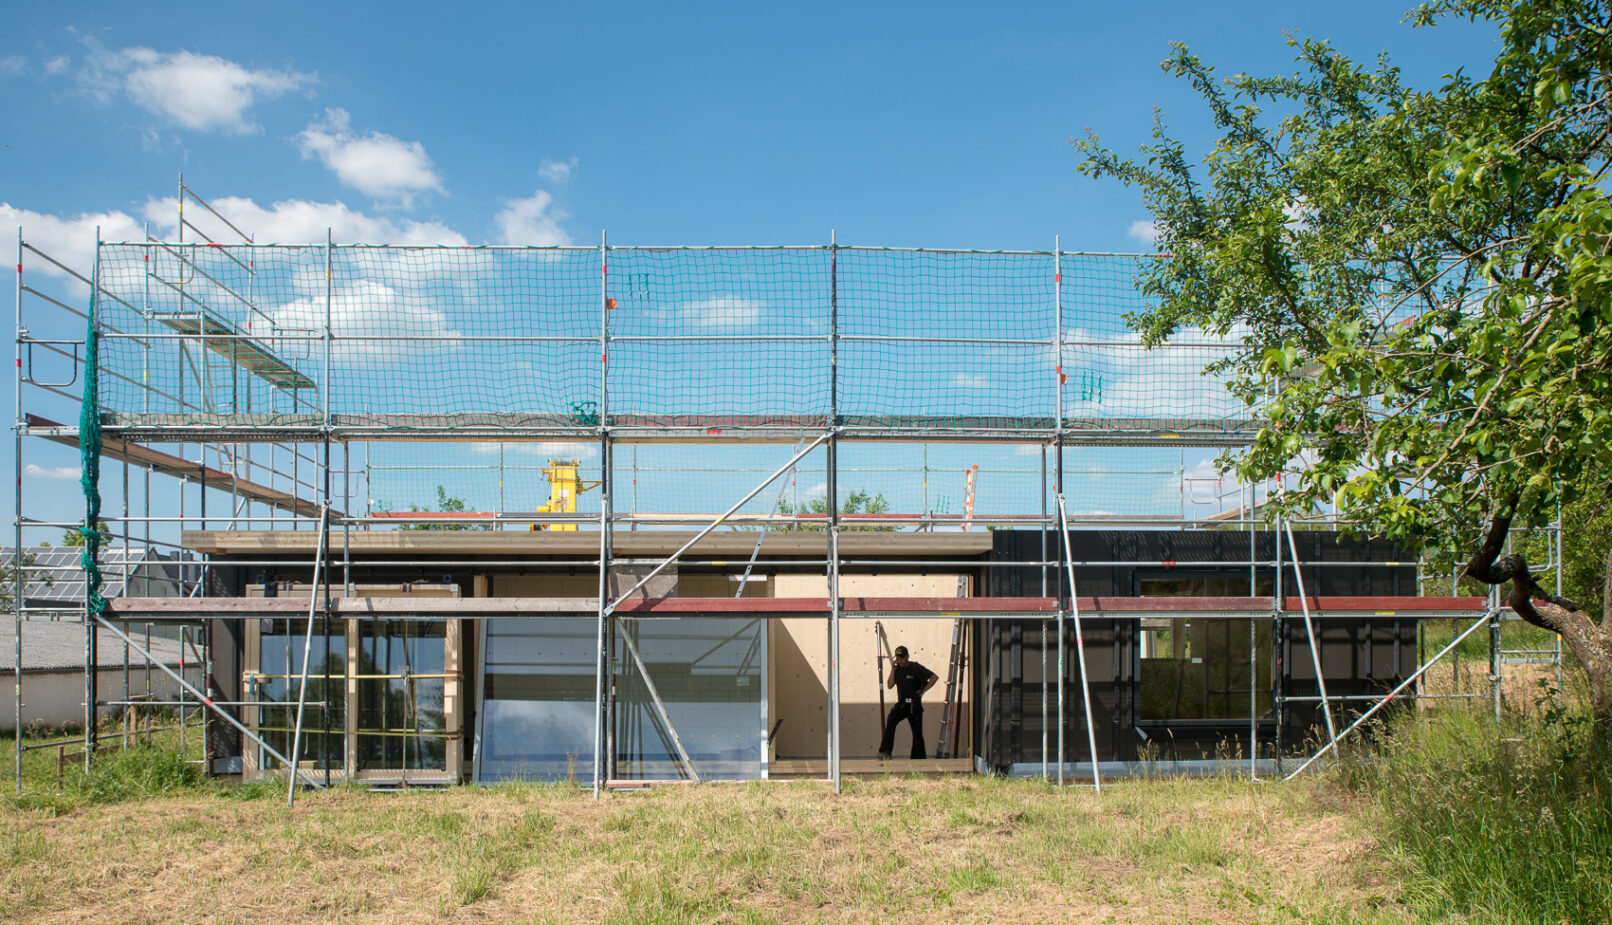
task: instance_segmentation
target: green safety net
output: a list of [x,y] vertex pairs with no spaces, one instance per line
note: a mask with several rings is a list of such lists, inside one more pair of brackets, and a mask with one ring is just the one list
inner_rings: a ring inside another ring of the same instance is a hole
[[[351,441],[377,440],[343,465],[338,502],[346,512],[431,510],[451,499],[471,511],[527,512],[550,503],[549,460],[576,460],[584,482],[600,481],[599,430],[606,427],[628,447],[612,455],[619,509],[644,514],[707,511],[731,481],[766,477],[825,426],[880,441],[838,450],[837,488],[901,514],[1038,516],[1052,504],[1045,485],[1060,483],[1072,510],[1109,514],[1170,514],[1222,500],[1218,472],[1182,449],[1248,441],[1255,418],[1215,366],[1243,350],[1240,337],[1186,329],[1165,345],[1146,347],[1126,319],[1151,303],[1136,281],[1153,258],[1145,255],[909,250],[855,247],[473,247],[105,243],[98,249],[94,331],[83,427],[86,497],[91,500],[97,427],[225,429],[254,441],[243,479],[279,487],[310,463],[296,442],[325,429]],[[820,453],[799,464],[785,495],[763,491],[742,512],[761,515],[814,503],[828,488]],[[773,430],[766,445],[637,445],[632,438],[673,429],[719,437]],[[384,443],[413,433],[463,437],[465,443]],[[577,511],[587,512],[599,496],[582,494]],[[1042,457],[1060,439],[1068,449]]]
[[1185,330],[1166,345],[1148,348],[1124,320],[1150,304],[1136,280],[1151,258],[1141,255],[912,251],[849,247],[713,248],[619,247],[491,248],[104,244],[98,258],[101,413],[109,425],[337,428],[398,432],[472,427],[592,437],[601,424],[619,432],[670,427],[719,430],[844,428],[943,436],[992,431],[1045,441],[1059,430],[1087,437],[1168,433],[1169,439],[1221,441],[1250,434],[1249,409],[1206,367],[1241,350],[1239,338]]
[[103,539],[99,517],[101,505],[99,478],[101,447],[101,427],[99,406],[98,347],[95,292],[92,286],[85,343],[84,378],[79,425],[81,456],[81,484],[86,504],[86,519],[78,529],[84,540],[81,559],[86,579],[87,620],[103,615],[107,602],[101,593],[103,578],[98,562],[98,551]]

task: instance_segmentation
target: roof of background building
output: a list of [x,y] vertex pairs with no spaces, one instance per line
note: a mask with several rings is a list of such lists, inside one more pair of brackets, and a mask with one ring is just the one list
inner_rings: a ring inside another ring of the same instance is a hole
[[[194,583],[198,570],[196,565],[181,565],[173,554],[161,552],[151,547],[110,544],[100,549],[98,559],[103,575],[102,595],[109,598],[120,596],[163,597],[180,595],[181,569],[186,584]],[[23,595],[25,602],[36,605],[54,603],[82,605],[85,597],[85,580],[81,565],[82,547],[24,546],[24,568],[26,580]],[[14,547],[0,547],[0,573],[10,580],[10,567],[15,555]],[[124,589],[126,571],[129,587]],[[0,590],[11,594],[11,587]]]
[[[22,622],[23,672],[82,671],[85,664],[85,627],[81,622],[29,620]],[[110,632],[98,633],[96,664],[101,669],[122,667],[125,657],[125,644]],[[0,671],[14,672],[16,664],[16,623],[6,619],[0,627]],[[177,666],[184,659],[193,660],[194,656],[183,652],[180,641],[153,636],[150,641],[150,651],[165,664]],[[128,659],[132,669],[138,669],[145,663],[140,654],[129,648]],[[130,634],[143,647],[145,642],[142,632],[135,631]]]

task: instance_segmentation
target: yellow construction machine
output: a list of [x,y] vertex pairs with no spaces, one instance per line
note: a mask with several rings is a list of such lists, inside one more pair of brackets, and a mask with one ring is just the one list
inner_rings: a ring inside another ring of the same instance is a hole
[[[574,514],[577,509],[577,498],[581,493],[602,485],[600,481],[583,482],[579,476],[580,461],[573,459],[551,459],[548,466],[541,471],[550,484],[551,494],[548,503],[537,508],[536,513]],[[568,532],[578,531],[578,525],[574,523],[534,524],[529,529]]]

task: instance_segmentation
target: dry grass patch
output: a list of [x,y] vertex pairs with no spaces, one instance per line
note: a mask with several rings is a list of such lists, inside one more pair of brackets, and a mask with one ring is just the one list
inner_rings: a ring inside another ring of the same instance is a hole
[[372,794],[347,788],[305,795],[289,812],[276,797],[242,801],[214,792],[74,809],[55,817],[45,810],[0,809],[0,917],[24,922],[291,921],[396,922],[477,921],[636,923],[677,922],[1229,922],[1402,921],[1384,868],[1349,805],[1305,785],[1253,785],[1238,779],[1115,782],[1099,797],[1090,790],[973,777],[947,780],[891,779],[849,783],[841,796],[816,783],[717,785],[612,795],[597,803],[575,789],[517,786],[457,788],[445,793]]

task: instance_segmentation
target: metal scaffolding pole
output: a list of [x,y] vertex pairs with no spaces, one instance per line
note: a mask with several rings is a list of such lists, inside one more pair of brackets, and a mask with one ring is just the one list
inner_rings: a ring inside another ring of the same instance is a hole
[[[327,532],[325,528],[328,518],[328,503],[321,512],[320,539],[314,562],[314,570],[299,681],[297,709],[288,768],[295,772],[299,757],[306,702],[306,690],[315,616],[318,604],[321,575],[324,570]],[[325,678],[324,697],[327,704],[329,699],[329,603],[327,590],[325,617]],[[297,775],[288,772],[287,807],[293,806]],[[328,708],[324,708],[326,727],[324,739],[329,742]],[[329,773],[328,754],[324,761],[327,786]]]
[[[1043,781],[1049,780],[1049,696],[1050,692],[1048,671],[1047,620],[1043,617],[1040,628],[1041,706],[1041,776]],[[1045,564],[1047,556],[1048,513],[1047,496],[1047,448],[1044,443],[1040,449],[1040,498],[1042,523],[1039,530],[1040,558],[1040,596],[1047,597],[1047,569]]]
[[609,662],[607,646],[607,627],[612,609],[608,583],[611,550],[610,501],[610,440],[608,426],[608,352],[609,348],[608,291],[608,233],[602,230],[599,248],[600,284],[600,322],[599,343],[601,366],[599,385],[599,434],[601,454],[601,493],[598,614],[596,628],[596,678],[594,732],[593,799],[600,799],[607,773],[605,752]]
[[25,421],[21,395],[23,382],[22,357],[25,329],[23,323],[23,285],[24,245],[20,225],[17,236],[17,269],[15,315],[15,381],[14,456],[16,472],[14,502],[13,614],[15,631],[14,648],[14,713],[16,737],[14,752],[15,791],[22,794],[22,755],[23,703],[22,668],[23,664],[22,621],[25,587],[23,561],[22,513],[23,429]]
[[1321,698],[1321,703],[1330,741],[1327,748],[1335,748],[1337,736],[1328,698],[1320,657],[1319,642],[1316,637],[1308,605],[1308,598],[1302,575],[1302,570],[1290,522],[1284,519],[1281,525],[1287,537],[1300,598],[1304,621],[1317,683]]
[[1063,494],[1059,493],[1058,500],[1061,532],[1068,557],[1068,570],[1072,619],[1076,642],[1076,658],[1080,669],[1085,719],[1092,762],[1093,781],[1097,793],[1101,792],[1099,765],[1093,720],[1090,685],[1086,666],[1078,597],[1078,590],[1072,560],[1072,554],[1069,550],[1069,540]]
[[[1063,501],[1065,488],[1064,482],[1063,393],[1063,342],[1061,268],[1061,236],[1055,236],[1054,259],[1054,284],[1053,343],[1055,367],[1054,384],[1054,406],[1055,490],[1059,512],[1058,527],[1063,538],[1059,544],[1059,559],[1071,559]],[[1057,618],[1056,658],[1057,746],[1057,780],[1060,787],[1065,783],[1066,720],[1065,715],[1065,627],[1060,590]],[[1057,580],[1061,589],[1063,581],[1063,569],[1058,569]],[[1043,532],[1055,526],[1049,521],[1043,525]],[[1073,576],[1072,562],[1068,573]]]
[[[89,770],[97,745],[98,708],[97,621],[100,615],[95,612],[94,600],[99,590],[92,587],[86,573],[84,612],[85,634],[85,740],[84,767]],[[98,225],[96,231],[96,257],[92,273],[92,291],[89,308],[88,338],[98,337],[96,302],[99,289],[101,233]],[[83,555],[93,560],[99,557],[98,519],[92,511],[90,497],[86,494],[85,539]],[[85,391],[89,391],[91,371],[86,370]],[[97,395],[91,394],[84,397],[93,404],[97,399]]]
[[[1250,725],[1249,780],[1257,780],[1258,738],[1257,659],[1257,636],[1256,621],[1250,616],[1249,623],[1250,661]],[[1253,564],[1257,554],[1256,537],[1253,520],[1256,500],[1254,485],[1250,482],[1247,486],[1248,491],[1247,514],[1249,550],[1249,577],[1248,596],[1257,596],[1257,567]],[[1239,485],[1239,500],[1243,486]],[[1273,657],[1273,683],[1274,679],[1274,661]]]
[[827,543],[828,572],[827,583],[830,610],[828,628],[828,758],[829,774],[835,793],[841,792],[840,736],[840,617],[842,605],[840,594],[839,534],[838,459],[839,402],[838,389],[838,255],[837,232],[831,231],[830,254],[829,377],[830,430],[828,435],[826,487],[828,520]]
[[1283,730],[1286,706],[1286,656],[1287,630],[1282,559],[1281,524],[1278,520],[1273,536],[1273,583],[1272,587],[1273,637],[1273,716],[1274,720],[1273,745],[1278,773],[1283,771]]
[[[333,349],[334,340],[333,317],[334,255],[333,232],[327,227],[325,316],[324,323],[324,373],[322,443],[322,474],[320,491],[322,504],[318,544],[323,551],[329,550],[329,511],[331,500],[330,475],[331,464],[332,396],[334,382]],[[323,682],[328,695],[331,679],[329,662],[331,597],[329,569],[325,567],[323,589],[316,578],[309,595],[316,599],[323,592],[326,617],[323,626],[323,638],[326,654]],[[325,707],[322,711],[324,733],[321,739],[321,759],[326,786],[330,783],[330,743],[331,737],[330,710]],[[345,767],[354,756],[347,756],[343,763]],[[356,705],[350,705],[348,709],[356,709]]]

